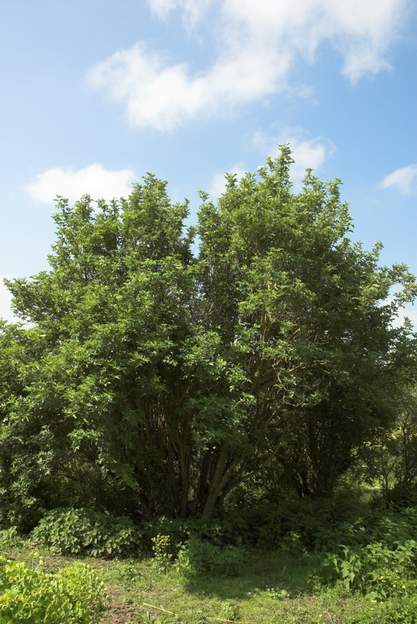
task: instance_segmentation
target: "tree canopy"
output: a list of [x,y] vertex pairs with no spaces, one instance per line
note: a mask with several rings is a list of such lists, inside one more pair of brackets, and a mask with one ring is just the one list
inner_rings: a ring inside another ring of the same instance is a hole
[[322,182],[308,170],[301,189],[294,189],[290,180],[291,152],[283,145],[279,156],[241,179],[228,174],[226,189],[216,204],[203,192],[196,225],[188,228],[189,204],[171,202],[165,181],[148,174],[129,197],[107,203],[85,196],[72,206],[63,198],[57,201],[57,235],[49,260],[49,269],[30,278],[8,280],[16,312],[25,323],[0,326],[0,491],[3,515],[34,517],[42,510],[65,504],[83,504],[127,513],[138,519],[160,516],[209,516],[221,509],[227,496],[257,474],[302,496],[328,495],[349,466],[356,451],[392,422],[400,386],[411,378],[415,360],[415,336],[409,324],[398,326],[395,321],[399,307],[416,296],[415,280],[404,265],[380,266],[378,243],[370,252],[351,239],[352,223],[347,205],[340,198],[340,181]]

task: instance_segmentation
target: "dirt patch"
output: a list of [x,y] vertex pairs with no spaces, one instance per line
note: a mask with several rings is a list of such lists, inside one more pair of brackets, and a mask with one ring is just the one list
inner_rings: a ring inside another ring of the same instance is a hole
[[104,616],[100,621],[100,624],[132,624],[135,620],[135,616],[137,612],[135,608],[127,605],[112,605],[106,612]]
[[119,588],[114,587],[110,590],[109,601],[109,606],[99,624],[130,624],[136,621],[135,617],[137,614],[137,609],[132,605],[126,604],[123,593]]

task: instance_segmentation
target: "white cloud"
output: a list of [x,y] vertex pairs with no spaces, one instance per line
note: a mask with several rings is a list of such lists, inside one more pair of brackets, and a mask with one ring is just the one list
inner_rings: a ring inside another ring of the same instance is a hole
[[3,280],[5,276],[0,276],[0,319],[5,320],[11,322],[16,320],[11,309],[11,299],[12,297],[10,292],[5,285]]
[[[222,195],[226,187],[226,181],[224,173],[218,173],[213,176],[209,188],[209,193],[212,198],[216,200]],[[240,180],[243,176],[245,172],[240,165],[235,165],[229,172],[237,175],[237,179]]]
[[160,18],[165,20],[172,11],[179,9],[182,11],[185,25],[189,28],[193,28],[213,2],[213,0],[147,0],[152,12]]
[[115,197],[127,196],[131,189],[131,184],[135,177],[134,173],[129,169],[115,170],[109,170],[96,163],[82,169],[76,170],[57,168],[49,169],[39,174],[25,187],[32,197],[40,202],[49,203],[58,195],[65,197],[72,202],[78,200],[83,194],[89,194],[92,198],[109,200]]
[[210,114],[226,107],[230,109],[240,104],[274,92],[278,85],[279,78],[287,73],[289,60],[286,54],[279,57],[271,50],[259,51],[255,53],[251,50],[242,50],[239,56],[222,59],[206,72],[192,77],[186,64],[166,65],[160,56],[149,52],[143,45],[138,44],[130,48],[117,52],[106,60],[93,68],[89,73],[89,81],[92,86],[107,93],[116,101],[125,105],[130,124],[134,127],[143,127],[150,126],[160,130],[172,130],[187,119],[203,114]]
[[405,166],[393,171],[384,178],[381,183],[381,188],[394,188],[403,194],[413,194],[417,193],[417,163]]
[[409,0],[298,0],[292,3],[285,0],[214,0],[147,0],[154,12],[165,20],[174,9],[181,11],[186,24],[196,26],[209,6],[214,7],[210,30],[214,37],[217,52],[213,63],[202,71],[193,72],[186,62],[170,63],[159,53],[151,52],[141,43],[117,52],[92,68],[87,76],[90,85],[108,95],[126,108],[129,121],[133,127],[151,126],[160,130],[170,130],[190,119],[206,114],[221,113],[286,89],[291,69],[298,58],[312,63],[321,44],[328,42],[342,57],[342,72],[353,82],[365,74],[378,72],[389,67],[387,55],[406,13]]
[[326,159],[334,150],[333,144],[328,140],[321,138],[303,138],[303,132],[298,129],[285,131],[274,137],[271,137],[260,131],[256,132],[253,136],[253,141],[255,145],[261,148],[263,152],[272,156],[277,156],[278,146],[282,144],[289,144],[291,148],[294,161],[291,172],[293,180],[297,183],[303,179],[307,168],[311,168],[317,170],[322,166]]
[[148,0],[148,3],[151,9],[156,15],[162,19],[166,18],[170,12],[177,8],[177,4],[178,4],[177,0]]

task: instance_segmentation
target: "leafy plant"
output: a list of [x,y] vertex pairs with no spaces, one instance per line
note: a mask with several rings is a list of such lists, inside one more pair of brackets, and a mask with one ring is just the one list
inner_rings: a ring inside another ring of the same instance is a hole
[[55,216],[57,235],[47,269],[30,278],[6,280],[17,315],[28,322],[21,325],[0,324],[0,494],[2,501],[0,522],[32,529],[45,509],[91,507],[153,519],[161,516],[211,519],[226,507],[227,499],[253,479],[253,487],[269,495],[277,485],[301,499],[328,497],[353,461],[355,450],[374,438],[376,428],[391,430],[405,377],[413,377],[415,338],[409,326],[395,327],[398,310],[416,295],[415,279],[403,264],[381,268],[379,244],[369,252],[351,239],[352,222],[346,203],[341,199],[339,179],[324,183],[307,170],[301,189],[293,189],[290,172],[293,159],[285,144],[277,157],[240,179],[228,174],[225,191],[217,203],[202,192],[196,227],[187,227],[189,204],[170,201],[166,182],[148,174],[127,198],[106,203],[84,196],[73,205],[60,198]]
[[358,580],[363,567],[363,563],[360,557],[357,553],[351,551],[348,547],[344,546],[342,549],[342,555],[339,556],[335,555],[329,555],[329,563],[333,565],[337,575],[340,579],[346,590],[350,591],[358,585]]
[[34,544],[40,544],[49,548],[55,553],[77,555],[81,554],[95,557],[124,557],[137,552],[140,544],[140,536],[137,528],[127,518],[114,518],[108,515],[87,509],[57,509],[46,514],[32,532],[31,539]]
[[105,596],[104,587],[95,572],[88,566],[78,563],[62,568],[59,572],[52,574],[43,571],[40,566],[31,567],[21,562],[11,562],[0,558],[0,624],[9,624],[13,622],[29,622],[33,624],[95,624],[99,621],[100,615],[104,608]]
[[280,589],[276,587],[266,587],[265,591],[269,597],[279,601],[284,600],[290,597],[290,596],[289,592],[285,589]]
[[165,572],[169,568],[173,561],[177,549],[173,545],[172,540],[170,536],[159,534],[152,538],[152,548],[154,560],[154,565],[159,572]]
[[163,550],[167,554],[171,555],[175,558],[181,545],[189,539],[192,531],[192,522],[187,520],[170,518],[162,516],[144,524],[143,529],[144,538],[147,545],[149,544],[152,555],[161,554]]
[[7,529],[0,530],[0,550],[3,550],[17,547],[21,545],[23,541],[22,537],[17,530],[16,527],[11,527]]
[[180,574],[187,578],[191,578],[199,575],[210,574],[221,576],[233,576],[237,575],[248,557],[244,549],[233,546],[229,546],[222,548],[208,542],[195,538],[191,538],[188,542],[180,548],[176,564]]
[[235,603],[228,601],[230,602],[226,602],[223,604],[222,613],[223,617],[228,620],[235,621],[240,620],[241,615],[240,614],[240,610],[239,606]]
[[349,624],[414,624],[417,620],[417,596],[414,588],[414,592],[410,592],[404,597],[400,599],[391,599],[378,604],[371,601],[366,605],[363,606],[359,615],[350,620]]
[[[417,583],[416,575],[417,567],[417,541],[409,540],[390,547],[380,542],[373,542],[361,548],[353,549],[343,546],[341,555],[331,555],[329,559],[338,577],[348,592],[357,591],[373,596],[378,600],[384,600],[405,596],[411,589],[414,593]],[[412,584],[416,578],[416,584]]]

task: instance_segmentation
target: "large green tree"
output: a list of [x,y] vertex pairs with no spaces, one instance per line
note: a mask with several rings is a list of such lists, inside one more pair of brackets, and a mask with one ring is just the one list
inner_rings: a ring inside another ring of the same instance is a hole
[[207,517],[221,507],[227,494],[264,466],[301,496],[329,494],[358,447],[392,421],[399,384],[414,364],[414,337],[409,326],[397,328],[393,322],[399,306],[415,297],[415,283],[405,266],[380,267],[378,245],[370,253],[350,239],[352,226],[347,207],[340,199],[339,182],[323,183],[308,170],[302,189],[294,192],[290,179],[291,153],[285,145],[279,157],[239,181],[230,174],[224,194],[216,205],[203,193],[196,228],[186,228],[188,205],[171,203],[164,183],[149,174],[128,198],[106,204],[84,197],[72,207],[63,199],[58,202],[56,243],[49,258],[50,269],[31,278],[8,281],[16,310],[27,325],[2,327],[0,338],[0,484],[4,510],[38,510],[60,504],[88,504],[128,512],[139,518],[162,515]]

